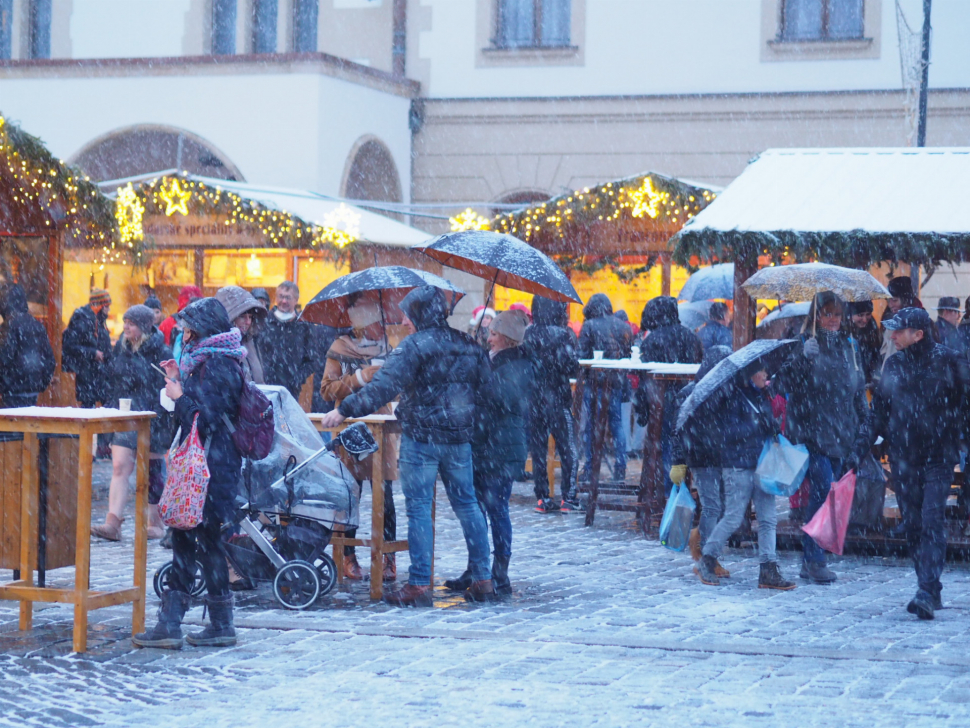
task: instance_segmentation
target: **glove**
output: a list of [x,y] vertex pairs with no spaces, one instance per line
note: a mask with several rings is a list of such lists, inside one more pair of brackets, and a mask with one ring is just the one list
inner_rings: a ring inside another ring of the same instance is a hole
[[818,340],[814,337],[806,340],[803,345],[803,355],[809,359],[813,359],[818,356],[820,350]]
[[680,485],[685,481],[686,477],[687,468],[685,464],[678,465],[673,465],[669,472],[669,477],[673,484]]

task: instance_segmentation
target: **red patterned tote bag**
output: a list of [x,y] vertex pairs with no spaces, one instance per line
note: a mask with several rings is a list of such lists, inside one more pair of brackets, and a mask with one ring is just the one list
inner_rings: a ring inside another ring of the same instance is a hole
[[210,475],[206,460],[206,452],[201,443],[197,428],[198,418],[197,413],[188,437],[178,446],[180,431],[176,436],[169,454],[166,483],[158,507],[163,523],[169,527],[182,530],[189,530],[197,526],[203,519],[203,510],[206,498]]

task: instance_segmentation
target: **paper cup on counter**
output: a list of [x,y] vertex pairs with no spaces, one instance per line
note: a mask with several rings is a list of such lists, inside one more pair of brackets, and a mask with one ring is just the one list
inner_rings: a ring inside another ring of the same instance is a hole
[[598,350],[593,352],[593,356],[594,360],[602,360],[604,357],[604,351],[600,350]]
[[125,412],[130,412],[131,408],[132,400],[130,399],[119,399],[119,407],[120,411]]

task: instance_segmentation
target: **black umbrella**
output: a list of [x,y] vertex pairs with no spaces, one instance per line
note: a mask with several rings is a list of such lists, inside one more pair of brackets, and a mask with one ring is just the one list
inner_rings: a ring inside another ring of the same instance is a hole
[[371,300],[380,304],[384,323],[399,324],[405,317],[399,306],[400,301],[413,289],[427,285],[435,286],[443,291],[452,308],[464,296],[464,292],[443,278],[425,271],[398,266],[386,266],[369,268],[340,277],[321,290],[306,306],[300,316],[305,320],[338,328],[351,327],[348,311],[351,301]]
[[697,408],[741,372],[756,362],[772,376],[788,358],[792,349],[798,342],[790,339],[784,340],[761,339],[751,343],[722,360],[695,385],[693,390],[680,407],[676,424],[676,429],[681,429]]
[[583,303],[581,299],[564,273],[551,258],[524,242],[512,236],[495,232],[478,230],[451,233],[439,236],[429,244],[422,243],[415,248],[445,265],[491,281],[493,289],[496,284],[512,289],[532,293],[555,301]]

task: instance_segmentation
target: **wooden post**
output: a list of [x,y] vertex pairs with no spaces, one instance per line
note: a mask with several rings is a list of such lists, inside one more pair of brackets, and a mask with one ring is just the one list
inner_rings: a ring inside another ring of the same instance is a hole
[[660,253],[660,259],[662,268],[661,289],[661,295],[666,296],[671,296],[671,290],[672,261],[670,253]]
[[145,599],[147,556],[147,512],[149,507],[148,502],[150,452],[150,421],[144,421],[139,424],[137,435],[136,468],[136,503],[134,551],[134,584],[139,594],[133,599],[132,633],[137,634],[145,631]]
[[[37,434],[30,432],[25,432],[22,448],[21,509],[21,550],[20,569],[22,582],[28,586],[33,585],[33,572],[36,560],[37,540],[38,491],[39,487],[37,468],[39,445]],[[32,629],[32,602],[26,599],[20,602],[19,629],[24,631]]]
[[78,502],[76,532],[76,561],[74,589],[75,593],[75,607],[73,641],[73,651],[79,653],[86,651],[87,640],[88,602],[90,583],[90,535],[91,521],[92,431],[88,426],[81,426],[79,433],[80,441],[78,471]]
[[204,249],[200,247],[194,248],[194,275],[195,285],[202,291],[204,287]]
[[758,269],[757,258],[752,261],[735,260],[734,286],[733,349],[738,350],[754,340],[756,320],[756,301],[746,293],[741,284],[753,275]]
[[380,423],[374,423],[369,426],[378,446],[378,450],[372,454],[372,509],[370,546],[371,556],[370,581],[370,597],[374,600],[381,600],[383,591],[384,504],[383,479],[384,481],[383,454],[386,448],[385,433],[385,427]]

